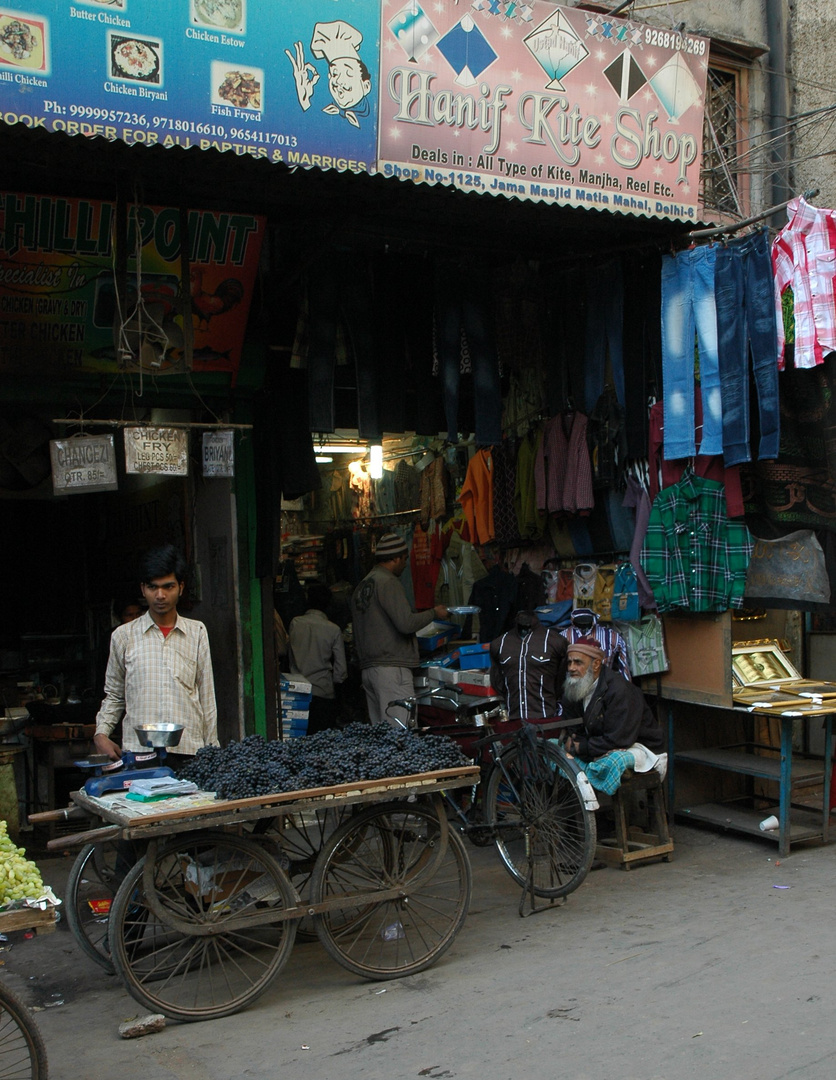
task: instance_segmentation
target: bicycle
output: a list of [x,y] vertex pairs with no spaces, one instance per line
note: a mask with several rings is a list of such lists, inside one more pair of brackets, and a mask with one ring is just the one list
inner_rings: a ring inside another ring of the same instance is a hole
[[39,1030],[27,1007],[4,983],[0,982],[0,1080],[48,1080],[48,1066],[45,1046]]
[[[444,797],[460,830],[476,845],[494,842],[506,871],[524,888],[520,911],[528,894],[534,911],[534,896],[553,901],[566,896],[579,887],[589,871],[595,854],[597,832],[594,811],[598,806],[597,798],[582,769],[548,733],[568,726],[563,720],[534,724],[522,721],[516,730],[493,731],[491,720],[501,723],[508,718],[500,702],[486,702],[475,726],[456,724],[422,730],[449,734],[481,768],[479,786],[471,792],[470,805],[463,809],[447,792]],[[449,702],[458,705],[454,687],[442,687],[389,704],[407,710],[407,722],[401,726],[418,730],[419,706],[444,694]]]

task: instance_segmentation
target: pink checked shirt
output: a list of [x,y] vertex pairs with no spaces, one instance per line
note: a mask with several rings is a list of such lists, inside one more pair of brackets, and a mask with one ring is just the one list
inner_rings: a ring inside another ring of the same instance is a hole
[[795,328],[795,367],[810,368],[822,363],[825,355],[836,349],[836,210],[814,208],[801,197],[787,204],[788,222],[773,242],[772,249],[779,350],[778,365],[782,371],[785,364],[785,342],[781,298],[788,286],[793,288]]

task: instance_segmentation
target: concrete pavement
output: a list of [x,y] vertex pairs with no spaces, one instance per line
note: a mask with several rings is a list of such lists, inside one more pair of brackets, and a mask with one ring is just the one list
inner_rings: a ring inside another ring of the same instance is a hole
[[[446,956],[423,974],[392,982],[367,983],[334,964],[318,943],[299,944],[273,987],[252,1008],[229,1018],[197,1024],[170,1023],[162,1033],[127,1042],[117,1036],[119,1022],[147,1011],[81,953],[63,922],[57,933],[27,941],[15,933],[0,974],[33,1005],[49,1054],[51,1080],[275,1080],[410,1080],[421,1077],[490,1080],[764,1080],[822,1080],[836,1068],[834,1029],[836,930],[833,910],[836,846],[800,849],[778,864],[776,845],[677,825],[674,862],[594,872],[566,904],[525,919],[517,916],[518,888],[501,867],[494,849],[467,847],[474,869],[473,900],[466,924]],[[71,860],[40,860],[45,878],[60,894]]]

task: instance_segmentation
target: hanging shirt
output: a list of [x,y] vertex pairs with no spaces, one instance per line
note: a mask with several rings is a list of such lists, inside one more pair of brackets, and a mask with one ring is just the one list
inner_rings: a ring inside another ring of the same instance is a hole
[[825,354],[836,350],[836,210],[814,208],[801,197],[790,202],[787,207],[788,223],[777,236],[772,245],[772,257],[775,285],[775,298],[779,353],[778,366],[783,371],[785,360],[785,335],[782,311],[782,295],[788,287],[792,287],[795,307],[795,344],[794,361],[796,368],[809,368],[823,363]]
[[464,483],[459,496],[459,500],[467,520],[470,538],[473,543],[481,545],[491,542],[494,538],[493,494],[493,464],[491,451],[484,449],[476,452],[470,460]]
[[653,504],[641,556],[641,563],[646,573],[660,612],[682,609],[698,612],[722,611],[742,607],[747,569],[754,545],[745,522],[728,519],[723,484],[696,476],[689,468],[678,483],[660,492]]
[[511,719],[543,719],[560,715],[559,692],[565,672],[566,642],[556,630],[535,625],[529,633],[522,636],[516,627],[492,641],[490,648],[491,664],[491,686],[504,698]]
[[535,465],[542,438],[542,432],[538,430],[529,432],[521,441],[518,449],[514,501],[520,538],[528,541],[542,539],[546,516],[537,506],[535,476]]
[[[559,632],[571,644],[585,637],[594,637],[606,654],[603,662],[614,671],[624,676],[627,681],[631,681],[626,643],[621,633],[612,627],[601,624],[597,615],[588,608],[577,608],[572,613],[573,624]],[[575,625],[575,618],[592,621],[592,626]]]
[[588,418],[580,412],[569,412],[555,416],[545,423],[542,441],[538,449],[535,468],[537,509],[550,513],[588,514],[594,504],[592,481],[592,470],[587,443]]

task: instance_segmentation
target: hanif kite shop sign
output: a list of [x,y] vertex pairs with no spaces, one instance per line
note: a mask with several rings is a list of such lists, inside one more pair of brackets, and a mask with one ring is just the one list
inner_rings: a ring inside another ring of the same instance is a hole
[[[116,206],[108,202],[0,192],[0,370],[116,371],[145,369],[156,375],[183,371],[186,359],[185,302],[182,274],[179,209],[144,206],[128,207],[126,293],[121,303],[117,293],[112,249]],[[188,286],[192,328],[192,370],[237,372],[264,230],[264,218],[247,214],[188,211],[191,256]]]
[[466,5],[422,3],[408,2],[390,16],[388,8],[382,28],[378,168],[384,175],[533,200],[667,218],[696,219],[708,48],[707,39],[542,2],[519,3],[478,0]]

